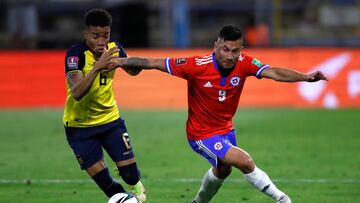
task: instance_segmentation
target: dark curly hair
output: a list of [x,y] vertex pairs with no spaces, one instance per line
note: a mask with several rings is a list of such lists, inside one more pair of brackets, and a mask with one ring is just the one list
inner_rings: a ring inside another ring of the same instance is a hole
[[109,12],[108,12],[104,9],[98,8],[94,8],[96,9],[92,9],[85,13],[84,18],[84,22],[86,26],[86,27],[93,26],[97,27],[98,26],[103,27],[107,26],[111,26],[112,22],[112,17]]

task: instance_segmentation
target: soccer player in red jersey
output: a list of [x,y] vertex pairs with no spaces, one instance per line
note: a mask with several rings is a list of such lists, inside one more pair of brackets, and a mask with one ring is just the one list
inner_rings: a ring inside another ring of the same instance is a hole
[[237,146],[232,120],[237,108],[244,84],[248,76],[254,76],[259,79],[267,78],[282,82],[296,82],[300,81],[311,82],[328,79],[322,72],[318,71],[308,74],[301,73],[287,68],[271,67],[242,52],[243,36],[239,27],[232,25],[228,25],[223,27],[214,46],[214,50],[212,54],[204,56],[198,56],[183,58],[152,59],[135,57],[121,58],[114,59],[115,66],[120,66],[130,68],[156,69],[187,80],[188,88],[188,118],[186,126],[187,137],[189,144],[193,150],[208,160],[213,165],[205,174],[200,188],[193,202],[198,203],[208,203],[221,186],[225,178],[230,175],[232,167],[237,168],[244,174],[244,178],[256,188],[279,203],[291,203],[290,198],[275,186],[266,173],[257,167],[249,154]]

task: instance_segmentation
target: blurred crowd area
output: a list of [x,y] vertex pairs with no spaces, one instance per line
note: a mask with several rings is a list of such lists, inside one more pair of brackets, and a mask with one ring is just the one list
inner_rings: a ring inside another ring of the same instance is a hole
[[112,38],[119,41],[126,47],[178,48],[211,47],[221,27],[225,24],[237,24],[243,28],[245,35],[245,46],[250,47],[328,46],[347,47],[360,47],[360,0],[195,0],[105,0],[101,1],[95,0],[0,0],[0,49],[62,49],[67,47],[82,38],[83,29],[82,18],[84,13],[89,9],[99,7],[107,9],[113,16]]

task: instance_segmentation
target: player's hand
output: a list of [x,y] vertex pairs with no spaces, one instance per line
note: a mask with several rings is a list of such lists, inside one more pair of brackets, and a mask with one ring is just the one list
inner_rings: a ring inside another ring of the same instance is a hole
[[132,68],[125,66],[126,62],[128,58],[124,57],[117,57],[119,58],[112,59],[109,65],[105,68],[101,70],[102,73],[109,72],[118,67],[120,67],[129,74],[129,75],[134,76],[140,73],[143,70],[140,68],[132,67]]
[[317,72],[314,72],[310,74],[307,75],[306,80],[308,82],[314,82],[322,80],[326,80],[326,81],[328,80],[327,76],[320,71],[315,71]]
[[122,59],[124,59],[120,57],[116,57],[112,59],[111,59],[106,67],[103,68],[99,71],[103,73],[109,72],[117,68],[118,67],[122,66]]
[[102,71],[102,69],[107,69],[108,67],[112,70],[117,67],[113,60],[119,57],[114,55],[114,54],[120,51],[118,47],[114,47],[104,51],[97,61],[96,61],[94,65],[94,69],[98,71]]

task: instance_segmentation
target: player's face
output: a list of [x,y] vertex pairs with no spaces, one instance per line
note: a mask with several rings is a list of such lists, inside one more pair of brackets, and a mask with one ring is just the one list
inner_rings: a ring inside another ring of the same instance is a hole
[[84,34],[87,46],[91,49],[92,52],[99,56],[105,51],[108,43],[110,39],[110,26],[101,27],[97,26],[90,26],[86,28]]
[[241,53],[242,47],[243,49],[242,43],[242,39],[234,40],[236,41],[231,41],[229,40],[225,41],[222,39],[218,39],[215,43],[214,50],[216,59],[219,65],[224,68],[233,68],[236,64]]

